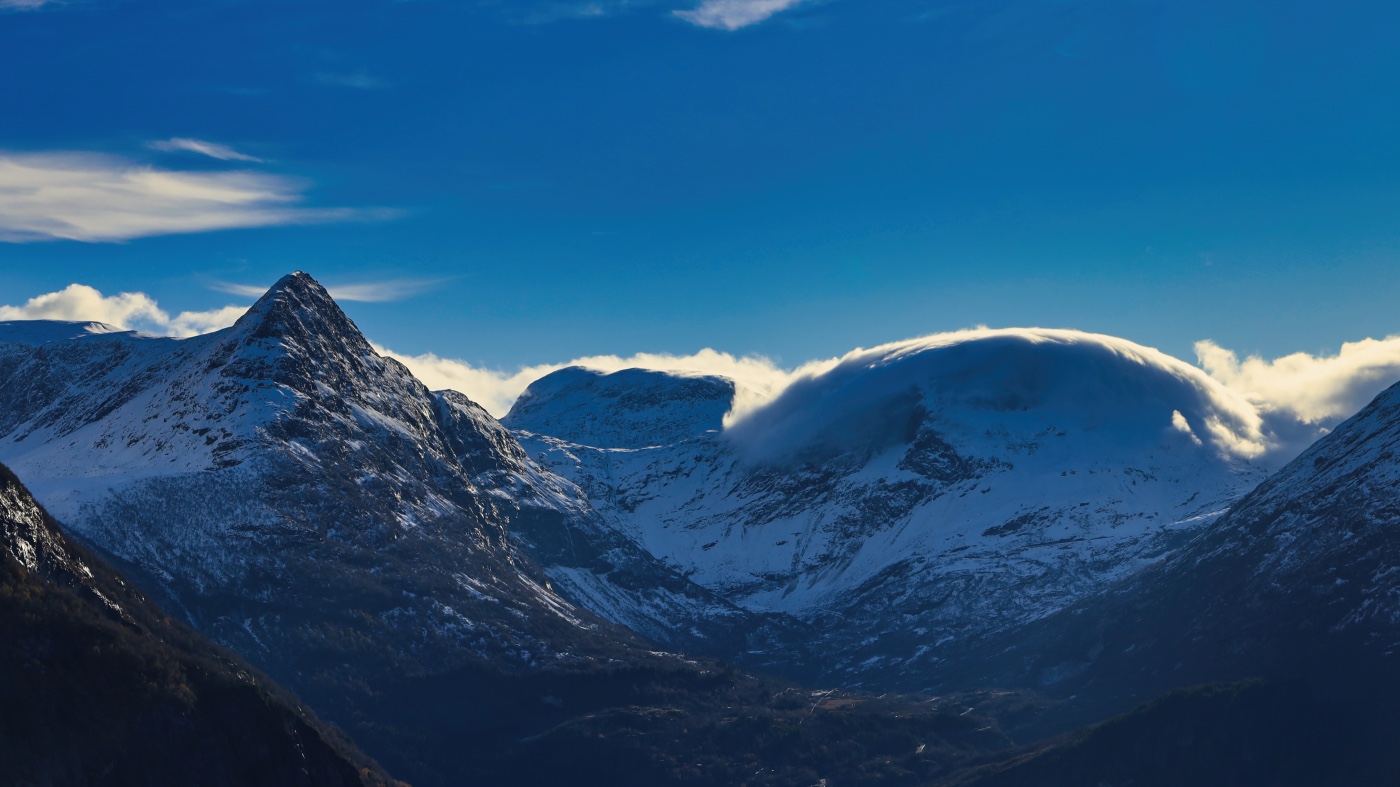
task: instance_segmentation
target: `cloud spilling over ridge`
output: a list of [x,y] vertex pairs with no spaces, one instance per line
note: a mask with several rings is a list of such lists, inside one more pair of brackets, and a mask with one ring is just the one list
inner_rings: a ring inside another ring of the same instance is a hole
[[784,369],[767,358],[755,356],[737,356],[707,348],[690,355],[640,353],[628,356],[601,355],[576,358],[566,362],[524,366],[514,370],[495,370],[474,366],[464,361],[441,357],[434,354],[404,355],[375,344],[376,351],[403,363],[432,390],[451,389],[465,394],[497,417],[504,416],[521,392],[533,382],[550,373],[567,367],[578,366],[608,372],[639,368],[683,374],[719,375],[733,380],[736,385],[736,399],[731,419],[757,407],[774,397],[795,378],[834,362],[812,362],[794,370]]
[[66,152],[40,153],[0,153],[0,241],[26,242],[62,239],[91,242],[124,241],[140,237],[230,229],[339,221],[375,215],[351,209],[315,209],[299,207],[306,185],[292,178],[250,171],[180,171],[154,168],[111,156]]
[[732,31],[762,22],[778,13],[799,5],[804,0],[704,0],[699,6],[691,10],[672,12],[678,17],[692,24],[702,27]]
[[1069,421],[1116,439],[1149,444],[1171,431],[1186,432],[1196,444],[1207,443],[1222,454],[1250,459],[1261,457],[1274,446],[1258,409],[1242,396],[1191,365],[1156,350],[1114,337],[1069,330],[981,328],[934,335],[851,352],[829,367],[800,374],[771,402],[730,423],[727,435],[754,459],[775,460],[808,451],[835,452],[876,447],[872,442],[909,440],[906,433],[918,407],[954,416],[957,422],[999,428],[1024,416],[1037,423]]
[[75,283],[61,290],[37,296],[20,305],[0,305],[0,320],[56,320],[101,322],[123,329],[143,331],[156,334],[185,337],[206,333],[231,325],[247,310],[247,306],[230,306],[202,312],[186,311],[173,316],[159,307],[156,300],[142,293],[121,293],[109,296],[90,286]]

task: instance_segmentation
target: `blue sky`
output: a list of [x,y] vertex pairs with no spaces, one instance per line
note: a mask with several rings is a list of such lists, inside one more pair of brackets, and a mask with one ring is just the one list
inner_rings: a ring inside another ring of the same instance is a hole
[[0,0],[0,160],[0,305],[81,283],[107,293],[142,292],[173,313],[248,303],[231,285],[264,285],[297,268],[336,286],[397,281],[396,300],[347,304],[370,337],[405,354],[431,353],[502,369],[606,353],[723,351],[771,356],[787,366],[890,340],[978,325],[1070,327],[1119,335],[1189,360],[1201,338],[1247,354],[1336,353],[1342,342],[1400,333],[1400,144],[1400,7],[1378,2],[1083,0],[994,0],[983,2],[727,0],[554,2],[466,0]]

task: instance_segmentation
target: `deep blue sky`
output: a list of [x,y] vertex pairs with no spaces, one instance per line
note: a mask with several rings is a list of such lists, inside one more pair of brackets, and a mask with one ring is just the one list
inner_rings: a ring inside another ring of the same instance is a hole
[[[99,152],[160,168],[205,171],[243,169],[295,178],[306,187],[306,206],[360,210],[351,221],[131,238],[123,242],[0,242],[0,303],[14,304],[73,282],[148,293],[173,312],[249,301],[211,288],[217,282],[264,285],[298,267],[332,284],[408,278],[444,280],[402,302],[351,304],[350,313],[373,338],[406,353],[431,351],[503,368],[597,353],[690,352],[705,346],[797,362],[896,339],[979,324],[1071,327],[1117,334],[1189,359],[1193,340],[1209,338],[1243,352],[1334,351],[1342,341],[1400,333],[1400,6],[1380,2],[1055,0],[952,2],[811,0],[739,31],[702,29],[670,14],[697,2],[603,4],[507,2],[460,0],[53,0],[36,9],[0,11],[0,152]],[[150,142],[179,137],[222,143],[263,162],[226,161],[149,149]]]

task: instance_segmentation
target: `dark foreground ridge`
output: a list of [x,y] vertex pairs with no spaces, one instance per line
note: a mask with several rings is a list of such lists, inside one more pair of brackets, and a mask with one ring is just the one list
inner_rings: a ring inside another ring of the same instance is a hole
[[350,743],[300,707],[296,700],[235,656],[174,621],[133,589],[114,571],[65,535],[8,469],[0,465],[0,775],[5,784],[66,785],[388,785],[394,783]]
[[1256,679],[1234,684],[1215,684],[1174,691],[1124,716],[968,768],[947,783],[949,787],[1079,787],[1083,785],[1132,785],[1136,787],[1175,787],[1185,785],[1244,787],[1350,787],[1356,785],[1394,785],[1400,778],[1400,758],[1395,755],[1396,720],[1381,702],[1350,703],[1320,698],[1301,682]]

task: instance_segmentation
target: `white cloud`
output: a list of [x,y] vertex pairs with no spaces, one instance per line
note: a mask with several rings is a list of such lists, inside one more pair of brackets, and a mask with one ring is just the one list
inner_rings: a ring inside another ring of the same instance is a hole
[[778,13],[796,6],[804,0],[705,0],[693,10],[672,12],[678,17],[692,24],[702,27],[732,31],[762,22]]
[[231,326],[248,310],[248,306],[229,305],[221,308],[199,312],[184,311],[178,314],[166,323],[162,332],[174,336],[186,337],[200,335]]
[[[903,432],[909,420],[898,408],[915,406],[911,391],[922,391],[937,398],[938,407],[972,413],[1047,407],[1053,412],[1087,412],[1089,420],[1112,424],[1124,434],[1155,434],[1162,429],[1186,425],[1188,433],[1224,454],[1251,459],[1262,457],[1275,446],[1255,406],[1198,368],[1154,349],[1115,337],[1070,330],[1027,328],[979,328],[927,336],[850,352],[837,361],[798,370],[788,386],[771,401],[726,424],[729,436],[753,458],[772,461],[806,450],[847,450]],[[1161,423],[1143,421],[1143,413],[1162,412]]]
[[0,0],[0,9],[31,10],[35,10],[52,1],[50,0]]
[[[840,358],[812,361],[792,369],[760,356],[737,356],[708,348],[689,355],[651,353],[585,356],[562,362],[523,366],[510,370],[489,369],[434,354],[406,355],[375,344],[376,350],[407,365],[430,389],[456,389],[498,416],[503,416],[528,384],[558,369],[577,365],[608,372],[631,368],[723,376],[736,381],[736,403],[725,424],[736,426],[761,409],[774,407],[780,398],[799,399],[803,388],[830,387],[840,375],[893,363],[928,349],[979,339],[1005,337],[1094,347],[1135,361],[1175,387],[1181,403],[1172,404],[1170,427],[1242,457],[1288,458],[1360,408],[1400,378],[1400,336],[1345,343],[1336,355],[1324,356],[1297,353],[1270,360],[1251,355],[1245,359],[1209,340],[1196,343],[1199,367],[1125,340],[1073,331],[978,328],[855,350]],[[174,336],[192,336],[232,325],[248,308],[234,304],[214,310],[167,313],[152,297],[136,291],[107,295],[92,287],[76,283],[17,305],[0,305],[0,320],[46,319],[102,322],[121,328]],[[433,281],[401,279],[331,290],[341,300],[389,300],[431,285]],[[266,288],[224,284],[218,289],[250,298],[261,297]],[[782,416],[770,410],[763,418],[772,423]]]
[[403,363],[432,390],[451,389],[465,394],[499,418],[506,413],[519,395],[530,383],[554,371],[571,366],[581,366],[608,372],[631,368],[642,368],[691,374],[720,375],[734,380],[736,384],[735,414],[740,414],[771,399],[796,377],[829,362],[804,365],[796,370],[783,369],[769,359],[756,356],[737,356],[707,348],[690,355],[642,353],[629,356],[603,355],[576,358],[566,362],[525,366],[512,370],[495,370],[474,366],[464,361],[440,357],[434,354],[407,355],[376,345],[376,351]]
[[90,286],[74,283],[61,290],[34,297],[21,306],[0,305],[0,320],[60,320],[101,322],[123,329],[144,331],[157,334],[185,337],[205,333],[231,325],[247,310],[247,306],[230,306],[203,312],[183,311],[172,318],[155,300],[144,293],[121,293],[109,296]]
[[151,149],[166,152],[190,152],[206,156],[223,161],[239,161],[261,163],[263,159],[242,153],[226,145],[196,139],[176,137],[168,140],[154,141],[148,144]]
[[1240,362],[1235,354],[1208,341],[1197,344],[1200,368],[1126,340],[1078,332],[1025,329],[978,329],[936,335],[865,350],[860,348],[838,359],[815,361],[787,369],[763,357],[739,357],[709,349],[687,356],[643,353],[625,357],[612,355],[581,357],[565,362],[495,370],[432,354],[409,356],[377,346],[379,351],[404,363],[432,389],[457,389],[499,416],[504,415],[518,396],[533,380],[570,365],[610,371],[636,367],[677,372],[721,375],[735,380],[739,398],[725,424],[733,425],[770,404],[796,384],[807,385],[842,366],[851,370],[932,347],[981,337],[1006,335],[1033,336],[1041,341],[1088,342],[1136,360],[1174,380],[1189,407],[1174,405],[1169,425],[1195,441],[1208,442],[1229,453],[1248,458],[1288,459],[1358,409],[1400,377],[1400,337],[1347,343],[1336,357],[1295,354],[1269,362],[1255,357]]
[[[448,280],[447,279],[397,279],[336,286],[327,285],[327,289],[333,298],[339,301],[376,303],[398,301],[421,293]],[[263,295],[267,288],[262,286],[220,282],[213,285],[214,289],[227,293],[256,298]]]
[[296,206],[303,196],[304,184],[286,177],[248,171],[190,172],[157,169],[114,157],[71,152],[18,154],[0,152],[0,241],[23,242],[63,239],[92,242],[119,241],[148,236],[267,226],[324,222],[378,216],[372,212],[343,209],[309,209]]
[[1329,426],[1355,413],[1381,391],[1400,380],[1400,336],[1344,343],[1336,355],[1324,356],[1296,353],[1271,360],[1250,356],[1241,361],[1236,353],[1207,340],[1196,343],[1195,349],[1200,365],[1214,378],[1240,392],[1267,413],[1290,417],[1304,424]]

